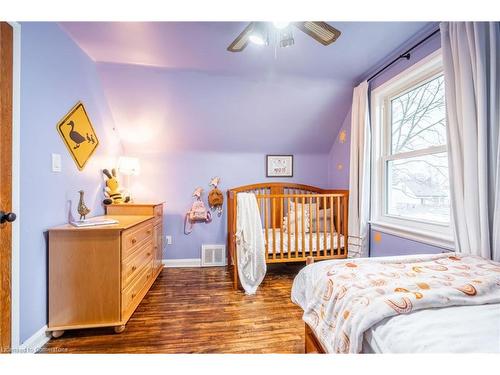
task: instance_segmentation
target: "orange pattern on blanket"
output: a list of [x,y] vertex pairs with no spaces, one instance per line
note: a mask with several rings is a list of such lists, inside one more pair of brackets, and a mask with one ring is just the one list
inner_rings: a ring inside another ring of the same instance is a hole
[[476,289],[473,285],[469,284],[467,284],[461,287],[457,287],[456,289],[462,292],[467,295],[471,296],[475,296],[477,294],[477,290]]
[[349,353],[350,345],[350,340],[348,335],[344,332],[342,332],[342,334],[339,338],[338,347],[337,345],[338,349],[337,353]]
[[406,297],[402,297],[400,302],[394,301],[390,299],[386,300],[386,303],[399,314],[411,312],[413,307],[411,300],[410,299]]
[[328,286],[324,293],[323,298],[325,300],[329,300],[331,298],[333,291],[333,282],[330,278],[328,281]]

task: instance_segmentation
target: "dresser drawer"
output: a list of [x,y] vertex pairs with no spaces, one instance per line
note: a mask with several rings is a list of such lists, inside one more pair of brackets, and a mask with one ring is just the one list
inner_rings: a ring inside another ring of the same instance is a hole
[[163,204],[162,206],[161,204],[154,207],[154,218],[155,224],[162,221],[163,217]]
[[122,289],[126,289],[138,274],[140,274],[144,267],[149,266],[154,257],[153,244],[150,240],[145,243],[138,250],[134,252],[132,257],[127,258],[122,261],[122,270],[121,274],[122,278]]
[[126,258],[137,250],[138,250],[142,243],[152,239],[153,228],[153,224],[151,220],[150,220],[145,223],[133,228],[131,228],[123,232],[122,237],[122,259]]
[[137,278],[135,278],[131,284],[124,290],[122,292],[122,319],[132,313],[142,298],[143,290],[146,285],[150,280],[152,276],[151,267],[151,263],[150,263],[141,270]]

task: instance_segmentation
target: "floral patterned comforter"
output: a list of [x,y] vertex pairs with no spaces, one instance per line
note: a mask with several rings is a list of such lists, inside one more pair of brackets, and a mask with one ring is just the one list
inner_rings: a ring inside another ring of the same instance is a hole
[[[292,300],[304,309],[303,319],[313,330],[327,352],[334,353],[361,353],[364,332],[385,318],[424,309],[464,305],[480,305],[500,302],[500,264],[479,257],[455,253],[446,254],[388,258],[380,261],[373,259],[364,259],[341,261],[326,261],[312,283],[314,290],[300,291],[301,273],[297,276],[292,289]],[[305,272],[307,267],[300,272]]]

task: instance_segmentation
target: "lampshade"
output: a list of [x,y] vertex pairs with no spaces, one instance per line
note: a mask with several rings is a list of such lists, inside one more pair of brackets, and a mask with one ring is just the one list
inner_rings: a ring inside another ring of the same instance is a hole
[[139,175],[140,171],[140,166],[139,159],[137,158],[131,157],[127,157],[121,156],[123,157],[119,157],[117,167],[120,173],[122,173],[126,175]]

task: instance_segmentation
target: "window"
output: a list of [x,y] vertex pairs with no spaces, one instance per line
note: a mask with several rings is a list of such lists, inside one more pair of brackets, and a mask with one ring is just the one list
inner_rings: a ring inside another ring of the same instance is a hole
[[373,157],[372,224],[391,229],[397,235],[414,236],[440,246],[450,247],[452,244],[450,226],[451,217],[450,210],[446,125],[444,80],[440,53],[435,53],[376,89],[372,93],[372,121],[374,132]]

